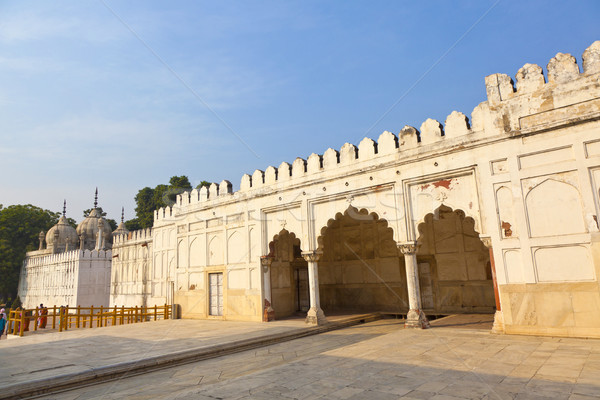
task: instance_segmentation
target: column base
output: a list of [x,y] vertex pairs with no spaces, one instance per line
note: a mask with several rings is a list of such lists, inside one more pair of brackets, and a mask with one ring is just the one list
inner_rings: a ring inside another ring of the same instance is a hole
[[505,333],[504,326],[504,322],[503,315],[502,311],[498,310],[495,312],[493,325],[491,331],[491,332],[497,334],[501,334]]
[[271,305],[269,301],[265,299],[265,303],[263,313],[263,322],[267,322],[275,320],[275,312]]
[[405,324],[405,328],[425,329],[430,328],[429,322],[423,311],[419,310],[409,310]]
[[308,311],[307,316],[305,320],[306,324],[313,325],[322,325],[328,322],[323,311],[321,308],[310,308]]

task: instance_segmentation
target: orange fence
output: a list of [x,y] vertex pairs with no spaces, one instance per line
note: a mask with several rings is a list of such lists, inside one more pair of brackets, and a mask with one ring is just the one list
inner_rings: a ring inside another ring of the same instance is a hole
[[58,328],[59,332],[74,328],[87,328],[119,325],[143,322],[160,319],[169,319],[171,315],[171,306],[166,304],[164,306],[144,307],[93,307],[56,307],[58,306],[43,308],[9,310],[8,315],[7,334],[23,336],[25,331],[42,329],[46,327],[53,329]]

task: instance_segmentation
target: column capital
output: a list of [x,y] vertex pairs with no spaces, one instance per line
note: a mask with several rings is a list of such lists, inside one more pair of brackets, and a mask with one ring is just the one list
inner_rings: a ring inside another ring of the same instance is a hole
[[301,252],[304,259],[308,262],[318,262],[323,254],[322,251],[314,250],[310,251]]
[[263,272],[267,272],[269,269],[272,263],[274,258],[273,256],[265,255],[260,257],[261,265],[263,268]]
[[401,242],[397,243],[398,250],[403,254],[406,255],[410,255],[416,253],[417,246],[417,242],[415,241],[409,241],[407,242]]
[[486,248],[491,249],[492,247],[492,239],[490,235],[481,235],[480,233],[479,238],[483,243]]

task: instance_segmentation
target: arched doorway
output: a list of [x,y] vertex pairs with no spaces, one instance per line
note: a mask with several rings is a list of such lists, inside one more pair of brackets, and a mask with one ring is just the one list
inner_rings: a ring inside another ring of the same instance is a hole
[[275,318],[277,319],[293,315],[297,313],[306,313],[310,307],[309,300],[308,271],[308,265],[302,256],[301,252],[300,239],[296,238],[295,234],[284,229],[275,236],[269,246],[270,252],[268,257],[272,257],[271,270],[270,274],[272,307],[275,311]]
[[495,302],[489,252],[480,239],[479,234],[474,228],[475,222],[461,210],[454,210],[446,205],[442,205],[432,213],[425,215],[424,222],[418,225],[419,236],[417,243],[417,260],[419,271],[422,305],[426,313],[494,312]]
[[319,249],[323,253],[318,264],[320,303],[325,314],[352,312],[369,312],[378,311],[394,313],[407,313],[408,307],[406,277],[404,258],[399,256],[396,242],[393,237],[393,230],[388,225],[387,221],[364,209],[359,210],[351,206],[345,212],[336,214],[335,218],[329,220],[327,226],[323,228],[318,239]]

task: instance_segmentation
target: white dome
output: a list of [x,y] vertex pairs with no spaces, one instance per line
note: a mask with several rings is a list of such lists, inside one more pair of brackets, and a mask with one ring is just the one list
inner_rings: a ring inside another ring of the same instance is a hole
[[83,235],[85,236],[83,249],[91,250],[95,249],[98,230],[102,227],[105,248],[112,248],[112,230],[110,225],[101,214],[98,208],[94,208],[90,213],[77,227],[76,231],[79,236]]
[[[56,224],[46,233],[46,241],[48,249],[53,246],[56,252],[62,252],[66,250],[68,243],[70,251],[77,248],[78,240],[78,235],[75,228],[73,228],[68,222],[64,214]],[[57,240],[55,243],[55,236],[58,232]]]

